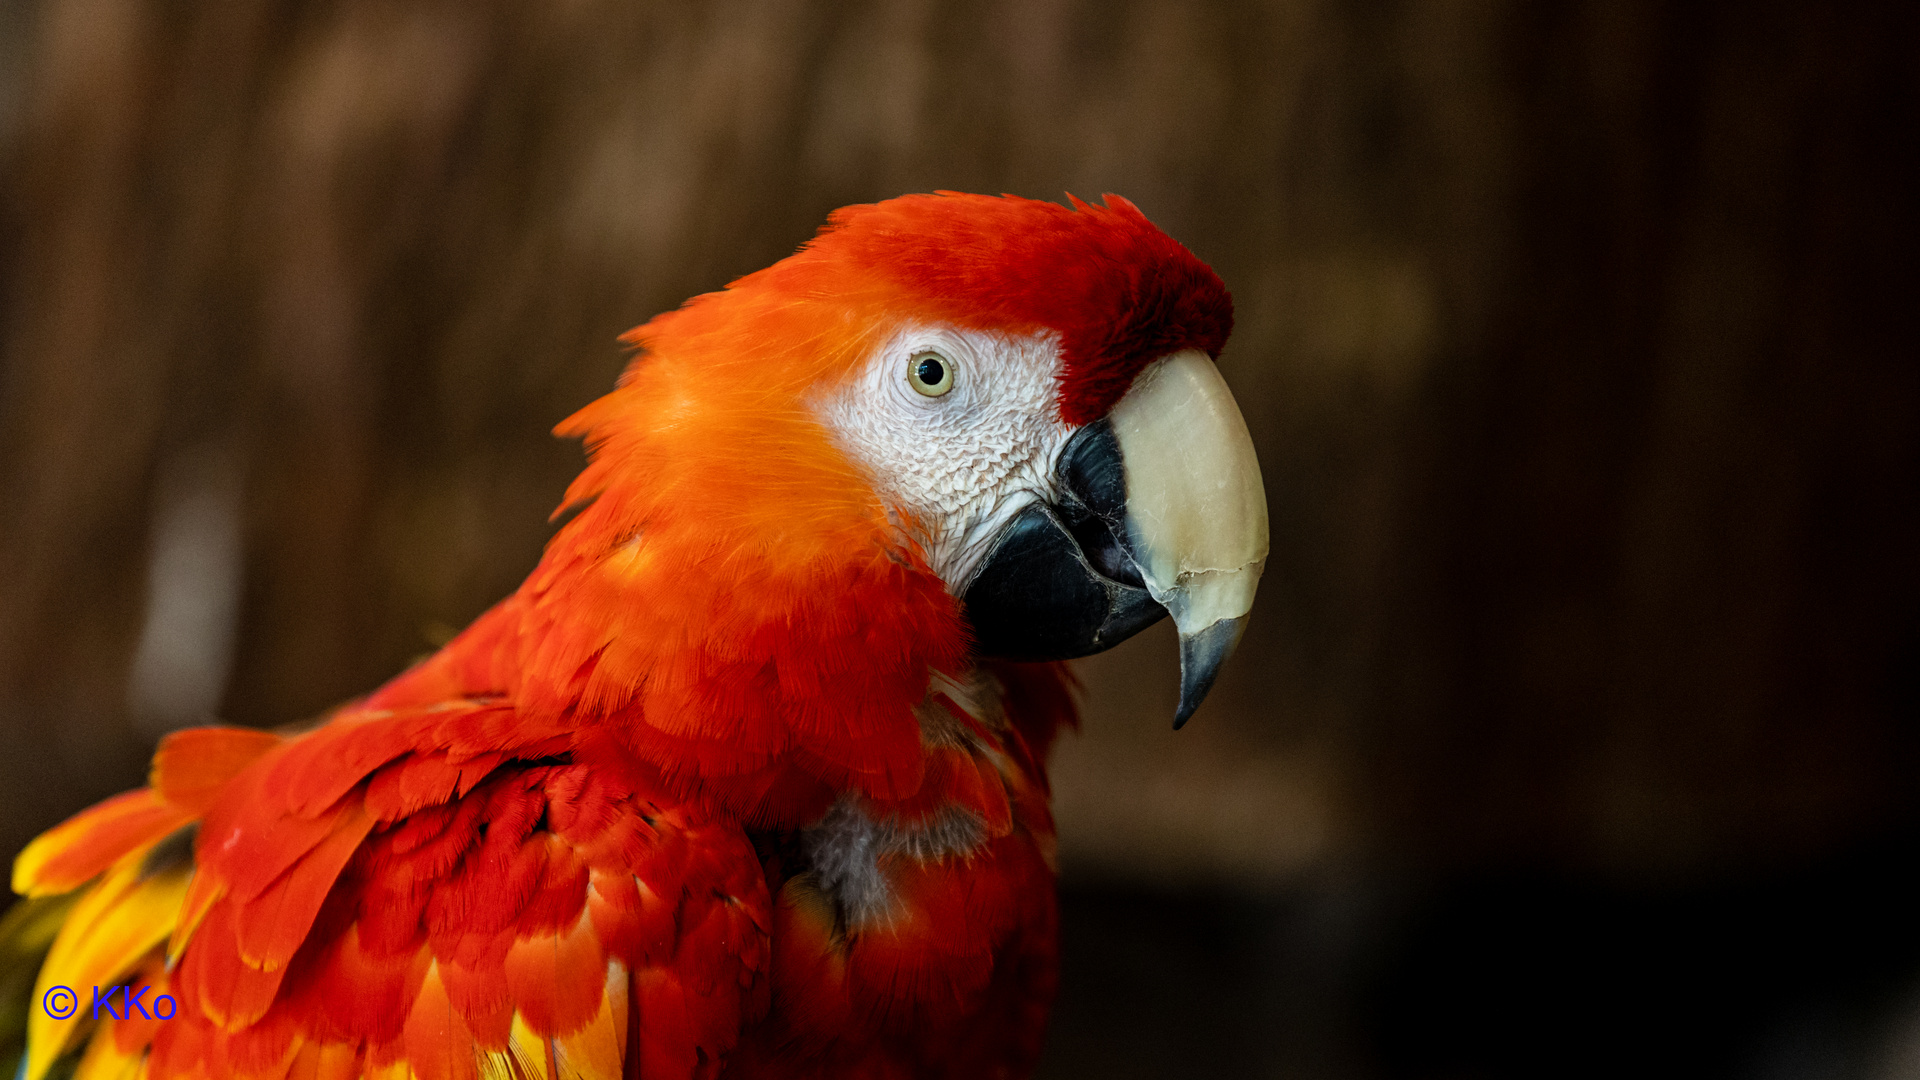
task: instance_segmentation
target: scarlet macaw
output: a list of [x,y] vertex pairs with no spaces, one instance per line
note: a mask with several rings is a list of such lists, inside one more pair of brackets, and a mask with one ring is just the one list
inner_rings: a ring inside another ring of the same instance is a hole
[[148,787],[102,803],[38,838],[15,862],[18,933],[57,928],[37,981],[20,1080],[41,1080],[77,1055],[76,1080],[251,1077],[260,1080],[1020,1076],[1036,1059],[1056,977],[1055,844],[1044,763],[1056,732],[1077,722],[1065,660],[1106,648],[1170,613],[1182,644],[1181,723],[1199,703],[1244,626],[1268,547],[1264,496],[1247,428],[1213,362],[1231,330],[1231,299],[1216,274],[1119,197],[1102,207],[945,193],[845,208],[799,253],[639,327],[624,338],[640,351],[616,389],[558,426],[586,440],[591,461],[565,497],[574,510],[525,584],[428,660],[300,734],[213,727],[172,734],[157,750]]

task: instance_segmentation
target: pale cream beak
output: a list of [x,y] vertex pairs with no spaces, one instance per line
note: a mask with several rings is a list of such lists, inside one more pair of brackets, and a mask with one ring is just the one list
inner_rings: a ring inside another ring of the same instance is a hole
[[1143,371],[1108,416],[1125,468],[1127,527],[1132,554],[1149,594],[1172,615],[1181,641],[1182,691],[1174,726],[1179,728],[1199,705],[1244,630],[1269,549],[1268,518],[1261,473],[1247,425],[1214,362],[1198,350],[1183,350],[1157,361]]

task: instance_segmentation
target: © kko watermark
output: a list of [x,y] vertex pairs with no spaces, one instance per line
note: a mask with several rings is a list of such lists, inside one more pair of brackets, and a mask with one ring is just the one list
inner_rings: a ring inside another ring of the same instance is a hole
[[[115,1020],[125,1020],[136,1015],[145,1019],[171,1019],[177,1011],[177,1003],[170,994],[160,994],[150,999],[146,996],[152,988],[143,984],[136,993],[131,986],[119,985],[103,989],[96,986],[92,988],[91,1018],[98,1020],[103,1013]],[[42,1008],[51,1019],[66,1019],[74,1016],[81,1005],[74,989],[61,985],[54,985],[43,994]],[[117,998],[119,1007],[114,1007]]]

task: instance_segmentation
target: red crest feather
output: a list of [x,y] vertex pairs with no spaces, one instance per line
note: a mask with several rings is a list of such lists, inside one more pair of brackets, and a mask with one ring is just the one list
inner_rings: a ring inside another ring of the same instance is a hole
[[942,191],[840,209],[797,261],[842,260],[893,280],[937,315],[968,326],[1019,331],[1052,330],[1060,335],[1065,365],[1059,399],[1061,418],[1077,426],[1104,416],[1148,362],[1174,351],[1195,347],[1216,358],[1232,330],[1232,300],[1219,276],[1183,246],[1153,225],[1131,201],[1109,193],[1102,208],[1069,196],[1073,207],[1009,196],[994,197]]

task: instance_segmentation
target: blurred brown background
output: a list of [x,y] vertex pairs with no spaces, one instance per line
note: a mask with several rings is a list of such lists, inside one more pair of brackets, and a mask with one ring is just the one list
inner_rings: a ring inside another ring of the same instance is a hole
[[622,329],[792,251],[835,206],[930,189],[1127,195],[1222,273],[1240,317],[1222,364],[1261,445],[1276,551],[1248,640],[1203,713],[1173,736],[1174,650],[1164,631],[1087,663],[1087,732],[1058,753],[1069,969],[1045,1076],[1920,1076],[1920,896],[1904,869],[1919,848],[1920,364],[1913,341],[1920,215],[1920,20],[1909,5],[1519,0],[1077,0],[808,2],[0,0],[0,851],[138,777],[158,733],[209,717],[264,726],[306,716],[375,685],[511,589],[534,563],[580,451],[547,431],[613,383]]

